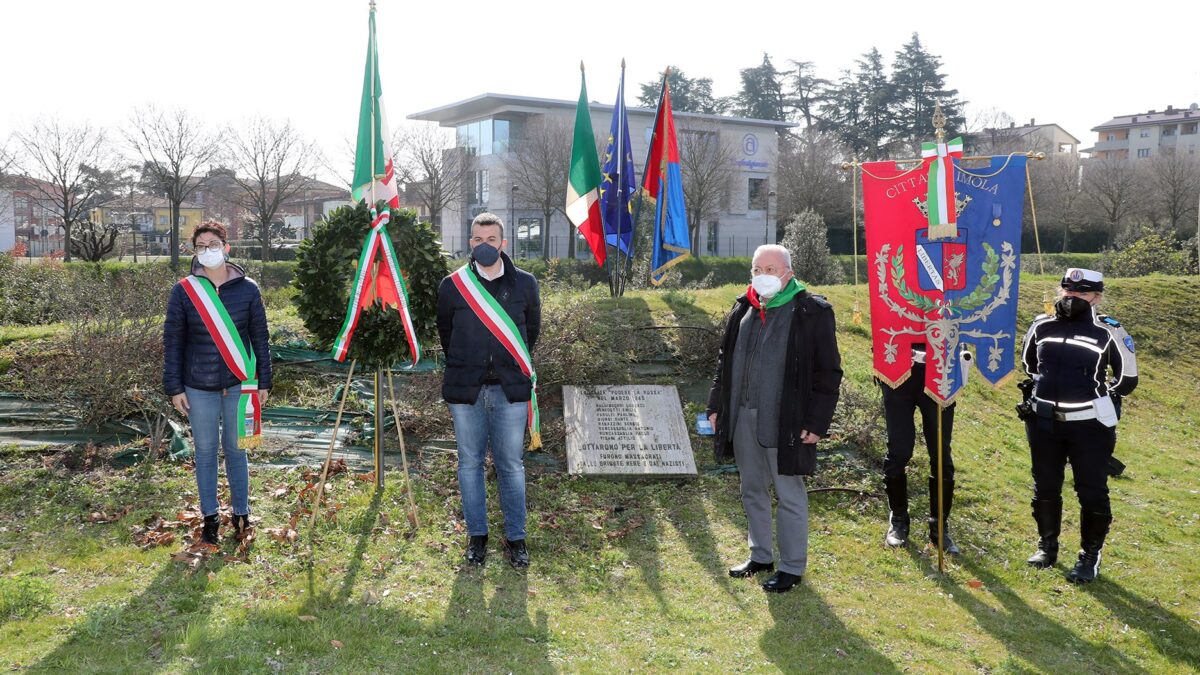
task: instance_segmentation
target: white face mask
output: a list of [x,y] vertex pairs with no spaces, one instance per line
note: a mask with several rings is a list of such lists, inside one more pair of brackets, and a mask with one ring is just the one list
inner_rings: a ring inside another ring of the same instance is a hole
[[782,288],[782,280],[777,276],[766,274],[761,274],[753,277],[751,284],[754,289],[758,294],[760,298],[770,298],[777,294]]
[[202,265],[207,268],[215,268],[221,266],[225,261],[225,255],[223,251],[212,252],[206,248],[197,254],[197,258]]

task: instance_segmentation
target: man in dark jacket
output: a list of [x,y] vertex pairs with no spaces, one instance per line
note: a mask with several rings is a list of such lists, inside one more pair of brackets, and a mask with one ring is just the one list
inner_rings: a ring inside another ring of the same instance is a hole
[[458,450],[458,475],[469,539],[465,558],[472,564],[483,564],[486,556],[488,530],[484,465],[489,446],[499,482],[500,501],[505,523],[505,553],[513,567],[528,567],[530,559],[525,540],[526,513],[523,456],[524,431],[532,416],[533,381],[527,371],[532,365],[528,357],[539,335],[541,316],[539,289],[533,275],[517,268],[502,250],[507,246],[503,222],[492,213],[478,214],[471,225],[471,259],[467,267],[445,278],[439,288],[437,324],[446,363],[442,392],[452,414]]
[[774,483],[778,506],[777,528],[780,552],[779,570],[761,586],[768,592],[786,592],[802,579],[807,564],[808,502],[803,476],[815,473],[817,441],[827,434],[838,398],[842,374],[832,307],[823,297],[809,294],[792,275],[790,253],[779,245],[763,245],[756,250],[752,263],[752,282],[745,295],[738,298],[727,321],[717,371],[708,400],[708,414],[716,432],[715,442],[718,461],[734,456],[741,478],[741,494],[748,521],[749,560],[728,570],[731,577],[749,577],[758,572],[774,570],[770,486]]

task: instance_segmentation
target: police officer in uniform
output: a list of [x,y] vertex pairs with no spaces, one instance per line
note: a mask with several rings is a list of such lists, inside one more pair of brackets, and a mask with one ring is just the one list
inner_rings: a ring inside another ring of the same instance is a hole
[[[912,346],[913,365],[908,378],[895,389],[880,381],[887,435],[887,450],[884,460],[884,485],[890,511],[885,543],[889,547],[905,546],[910,530],[906,468],[913,455],[916,436],[914,413],[920,410],[923,435],[930,462],[930,475],[928,479],[930,502],[928,522],[930,542],[936,544],[937,540],[937,433],[937,401],[925,392],[926,344],[918,343]],[[953,403],[942,411],[942,442],[940,451],[942,455],[943,522],[949,517],[954,495],[955,469],[951,452],[951,441],[955,407]],[[960,550],[950,537],[948,526],[944,526],[942,547],[947,554],[958,555]],[[961,355],[964,377],[970,364],[970,353],[964,350]]]
[[1039,535],[1038,551],[1026,562],[1039,569],[1053,566],[1057,560],[1062,509],[1062,490],[1065,463],[1070,462],[1080,509],[1081,548],[1076,565],[1067,578],[1074,583],[1092,582],[1099,574],[1101,550],[1112,519],[1107,483],[1109,463],[1114,451],[1120,397],[1133,392],[1138,380],[1133,340],[1117,320],[1096,311],[1104,290],[1103,275],[1091,270],[1073,268],[1066,270],[1054,315],[1039,315],[1027,331],[1023,347],[1023,364],[1032,381],[1022,388],[1029,397],[1017,408],[1024,419],[1031,453],[1034,496],[1031,504]]

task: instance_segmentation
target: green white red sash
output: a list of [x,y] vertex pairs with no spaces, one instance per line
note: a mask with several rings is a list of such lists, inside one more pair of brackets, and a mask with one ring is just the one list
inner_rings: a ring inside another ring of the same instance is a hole
[[226,365],[241,382],[241,394],[238,404],[237,430],[239,439],[247,439],[243,442],[247,447],[256,446],[261,440],[261,409],[259,403],[256,357],[251,346],[244,343],[210,279],[190,275],[181,281],[184,290],[198,312]]
[[928,160],[928,185],[927,211],[928,221],[931,226],[955,224],[957,212],[955,198],[953,171],[953,158],[957,157],[961,158],[963,154],[963,142],[961,137],[957,137],[946,143],[922,142],[922,158]]
[[[336,361],[343,362],[347,356],[353,335],[363,310],[369,307],[378,299],[384,307],[393,306],[400,313],[414,366],[418,363],[420,356],[420,347],[411,315],[407,290],[390,237],[385,227],[390,218],[390,210],[386,207],[380,212],[371,208],[372,227],[363,244],[356,275],[349,299],[344,323],[334,343],[332,354]],[[381,260],[376,265],[376,258],[381,256]]]
[[540,430],[540,418],[537,402],[537,377],[529,350],[520,332],[508,314],[480,281],[471,264],[467,264],[452,274],[450,278],[477,317],[513,358],[522,371],[531,381],[531,398],[529,402],[528,423],[531,437],[530,449],[537,449],[541,447]]

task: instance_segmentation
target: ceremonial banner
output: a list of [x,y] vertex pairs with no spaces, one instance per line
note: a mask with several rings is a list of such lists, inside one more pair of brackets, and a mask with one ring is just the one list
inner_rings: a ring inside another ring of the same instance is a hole
[[643,187],[651,198],[656,200],[655,220],[651,268],[651,282],[656,286],[661,285],[667,270],[690,255],[690,237],[682,184],[682,172],[667,78],[665,72],[644,175]]
[[[943,406],[953,402],[965,383],[964,365],[959,356],[961,345],[974,345],[978,373],[993,385],[1000,385],[1014,370],[1019,255],[1024,199],[1026,160],[1025,156],[993,156],[987,166],[964,168],[959,160],[934,151],[917,167],[905,171],[892,162],[874,162],[862,164],[867,254],[873,272],[869,275],[875,375],[894,388],[906,381],[912,369],[912,344],[921,342],[927,346],[925,391]],[[943,185],[938,192],[945,197],[938,223],[956,223],[956,234],[951,237],[930,236],[930,176],[953,175],[952,191]],[[953,159],[953,172],[931,168],[931,164]]]

